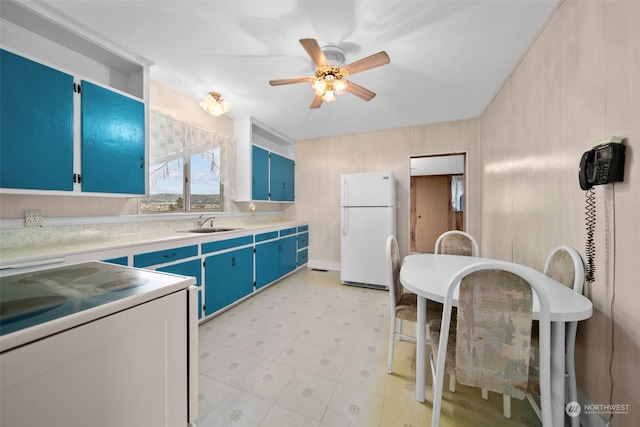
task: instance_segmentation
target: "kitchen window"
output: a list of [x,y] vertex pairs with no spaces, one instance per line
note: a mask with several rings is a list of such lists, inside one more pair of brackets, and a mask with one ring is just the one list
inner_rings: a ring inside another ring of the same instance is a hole
[[168,115],[157,111],[150,111],[149,132],[149,196],[140,200],[140,211],[146,213],[197,211],[224,211],[224,198],[233,196],[233,178],[235,171],[235,139],[191,124],[179,121]]

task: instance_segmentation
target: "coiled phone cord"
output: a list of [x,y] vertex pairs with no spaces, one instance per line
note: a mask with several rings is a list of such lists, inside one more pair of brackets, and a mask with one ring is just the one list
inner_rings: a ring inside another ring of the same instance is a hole
[[594,189],[590,188],[586,193],[586,200],[585,215],[587,235],[585,249],[585,253],[587,262],[585,274],[585,280],[589,283],[593,283],[595,279],[595,262],[594,264],[595,254],[594,236],[596,221],[596,201]]

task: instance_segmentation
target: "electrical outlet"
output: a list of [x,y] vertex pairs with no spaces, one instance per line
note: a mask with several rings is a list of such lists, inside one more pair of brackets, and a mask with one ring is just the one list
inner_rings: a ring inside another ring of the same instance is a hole
[[25,227],[42,227],[44,218],[41,210],[37,209],[33,209],[24,211],[25,215]]

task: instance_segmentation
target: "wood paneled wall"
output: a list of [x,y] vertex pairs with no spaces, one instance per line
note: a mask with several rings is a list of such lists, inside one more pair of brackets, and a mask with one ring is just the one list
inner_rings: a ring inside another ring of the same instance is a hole
[[640,351],[640,315],[637,307],[640,296],[637,267],[640,251],[640,228],[637,213],[640,209],[640,174],[637,157],[640,141],[640,1],[568,1],[562,3],[521,62],[481,118],[480,156],[481,168],[481,233],[479,242],[483,256],[505,259],[542,269],[547,254],[557,245],[567,244],[582,253],[586,241],[585,218],[585,193],[578,186],[577,169],[582,153],[604,137],[615,135],[627,137],[627,155],[625,182],[596,188],[597,202],[596,246],[596,280],[584,290],[594,304],[594,317],[579,324],[577,350],[578,386],[593,404],[629,404],[630,415],[614,415],[612,425],[635,426],[640,418],[640,366],[637,362]]

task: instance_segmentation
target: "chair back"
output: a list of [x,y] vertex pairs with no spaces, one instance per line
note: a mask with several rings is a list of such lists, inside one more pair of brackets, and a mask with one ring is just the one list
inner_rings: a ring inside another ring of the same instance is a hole
[[533,293],[529,283],[516,274],[498,269],[486,269],[469,273],[460,282],[457,314],[456,351],[455,361],[457,381],[463,384],[485,389],[520,399],[526,396],[528,385]]
[[475,239],[469,234],[465,232],[457,230],[450,230],[439,236],[435,244],[434,253],[470,256],[479,256],[479,248]]
[[391,300],[393,307],[397,306],[400,301],[400,298],[402,294],[403,287],[400,281],[400,258],[398,246],[395,236],[391,235],[387,238],[386,249],[386,255],[388,267],[388,284]]
[[[460,286],[458,302],[456,329],[456,379],[464,384],[468,381],[479,388],[490,388],[506,395],[524,396],[522,385],[526,386],[528,379],[529,347],[529,337],[524,337],[530,332],[532,316],[533,293],[537,296],[540,306],[539,314],[541,355],[540,360],[540,390],[543,425],[551,425],[551,374],[550,351],[541,351],[550,349],[550,307],[548,294],[544,284],[537,282],[536,278],[539,273],[525,266],[498,261],[487,261],[474,264],[463,269],[452,278],[448,285],[444,303],[439,342],[439,353],[447,355],[454,291]],[[446,357],[438,357],[436,363],[436,377],[434,381],[434,400],[431,425],[439,426]],[[500,378],[505,384],[501,386],[494,384]],[[491,379],[487,379],[490,371],[494,371]],[[495,367],[486,362],[494,362],[498,361]],[[493,317],[493,324],[487,323]],[[518,349],[521,344],[525,349]]]
[[544,273],[548,276],[581,294],[583,290],[585,273],[584,266],[582,259],[576,250],[568,246],[563,245],[553,249],[547,258],[544,269]]

